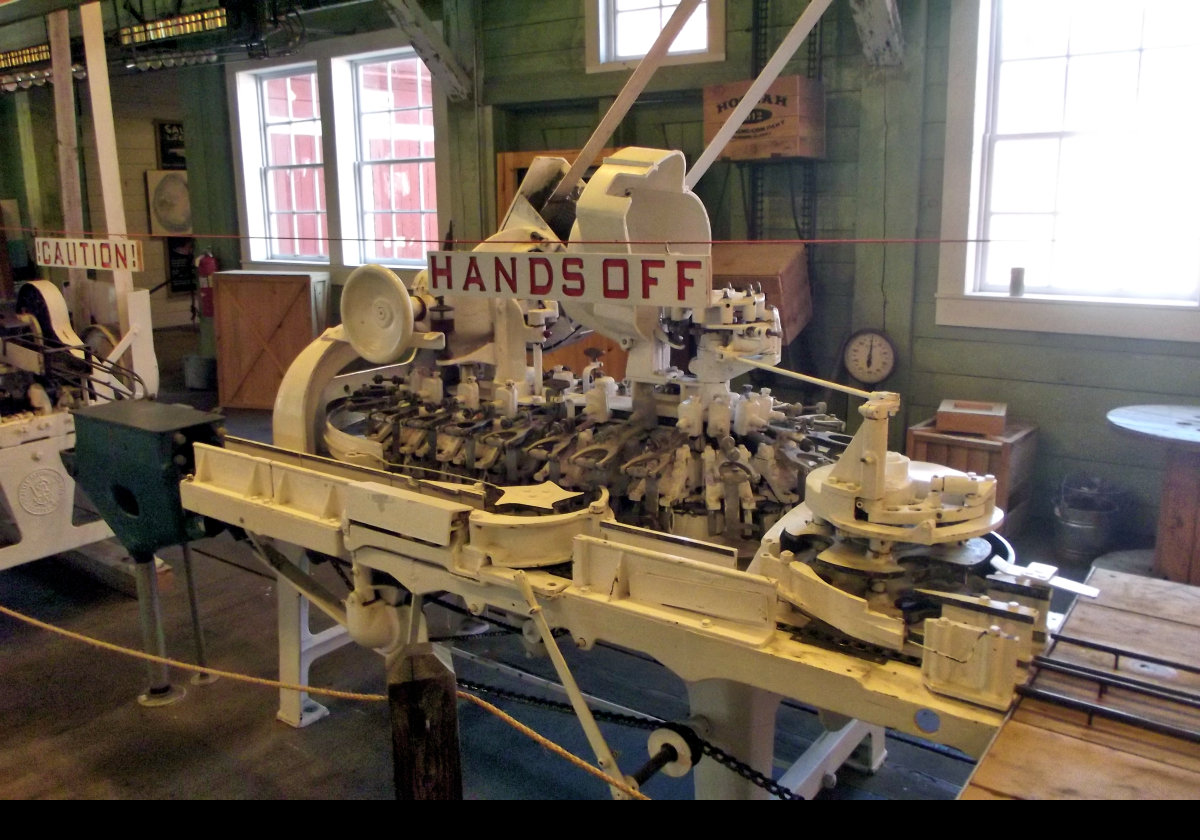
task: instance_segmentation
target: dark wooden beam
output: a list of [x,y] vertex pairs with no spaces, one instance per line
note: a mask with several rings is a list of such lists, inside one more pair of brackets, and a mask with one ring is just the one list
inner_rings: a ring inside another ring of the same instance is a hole
[[454,672],[434,654],[429,644],[417,644],[409,647],[388,665],[388,694],[391,713],[396,799],[407,801],[462,799],[462,778],[457,716],[457,686]]
[[418,53],[429,69],[431,74],[443,88],[448,98],[454,101],[470,101],[473,92],[470,76],[461,65],[441,35],[414,0],[384,0],[384,8],[393,21],[408,37],[414,50]]

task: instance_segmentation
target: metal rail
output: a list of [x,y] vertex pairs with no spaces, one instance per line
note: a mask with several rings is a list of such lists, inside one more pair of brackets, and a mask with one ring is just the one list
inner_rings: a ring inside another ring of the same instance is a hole
[[1079,638],[1053,633],[1052,637],[1055,641],[1086,648],[1114,655],[1118,664],[1121,657],[1130,658],[1154,664],[1158,664],[1193,673],[1200,673],[1200,667],[1195,666],[1126,649]]
[[1034,658],[1034,664],[1043,669],[1091,680],[1105,687],[1119,688],[1200,709],[1200,695],[1187,691],[1160,686],[1150,682],[1116,675],[1099,669],[1039,656]]
[[[1042,701],[1088,714],[1089,727],[1095,717],[1103,718],[1194,743],[1200,743],[1200,731],[1120,709],[1098,702],[1108,688],[1116,688],[1133,694],[1162,700],[1187,709],[1200,709],[1200,694],[1117,674],[1085,665],[1042,656],[1034,656],[1033,665],[1039,669],[1062,674],[1093,683],[1097,686],[1098,700],[1087,700],[1031,685],[1017,686],[1017,693],[1021,696]],[[1181,663],[1079,638],[1054,634],[1054,639],[1065,644],[1114,655],[1114,668],[1122,656],[1193,673],[1200,672],[1198,668]]]
[[1089,701],[1082,700],[1058,693],[1027,686],[1019,686],[1016,692],[1022,696],[1045,701],[1067,708],[1087,713],[1089,717],[1089,726],[1093,717],[1100,717],[1124,723],[1153,732],[1175,737],[1195,743],[1200,743],[1200,731],[1192,730],[1154,720]]

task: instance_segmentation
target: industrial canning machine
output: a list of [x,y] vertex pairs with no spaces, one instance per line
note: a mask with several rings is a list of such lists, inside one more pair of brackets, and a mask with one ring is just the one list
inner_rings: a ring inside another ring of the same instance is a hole
[[[355,589],[330,611],[358,643],[399,658],[423,644],[422,597],[450,592],[478,616],[494,610],[528,626],[553,651],[559,630],[582,649],[603,641],[649,654],[687,682],[693,714],[715,741],[769,769],[775,703],[791,697],[851,721],[851,748],[886,726],[979,754],[1026,677],[1025,667],[1045,643],[1054,569],[1021,567],[1001,536],[994,478],[912,461],[887,449],[887,425],[901,405],[897,393],[854,391],[862,423],[853,435],[822,406],[780,401],[768,388],[734,387],[732,381],[758,367],[781,371],[779,315],[759,291],[712,287],[705,208],[685,186],[680,152],[633,147],[609,156],[577,195],[566,227],[563,208],[538,206],[569,169],[565,159],[538,159],[498,233],[470,251],[435,251],[410,288],[384,266],[364,265],[348,277],[340,319],[294,361],[277,395],[271,446],[235,441],[195,447],[195,470],[180,484],[184,509],[244,528],[290,582],[304,590],[304,561],[290,562],[276,543],[297,546],[350,564]],[[581,324],[615,339],[628,353],[626,378],[616,383],[599,360],[580,372],[542,365],[542,345]],[[717,767],[708,779],[697,765],[698,795],[749,795]],[[619,773],[595,728],[589,729],[602,768]]]

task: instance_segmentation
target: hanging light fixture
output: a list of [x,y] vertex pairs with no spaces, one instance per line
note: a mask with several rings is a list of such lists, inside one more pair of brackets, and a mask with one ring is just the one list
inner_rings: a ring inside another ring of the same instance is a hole
[[0,52],[0,70],[7,70],[30,64],[49,61],[51,56],[49,43]]
[[119,41],[122,46],[130,46],[177,37],[214,31],[227,27],[227,18],[225,8],[218,7],[198,12],[194,12],[120,28],[118,32]]

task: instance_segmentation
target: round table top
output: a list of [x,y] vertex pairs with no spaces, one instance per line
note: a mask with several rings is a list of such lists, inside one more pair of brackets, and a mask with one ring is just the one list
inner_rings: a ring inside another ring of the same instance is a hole
[[1137,405],[1117,408],[1108,412],[1107,419],[1116,426],[1136,433],[1175,443],[1200,445],[1200,406],[1166,405]]

